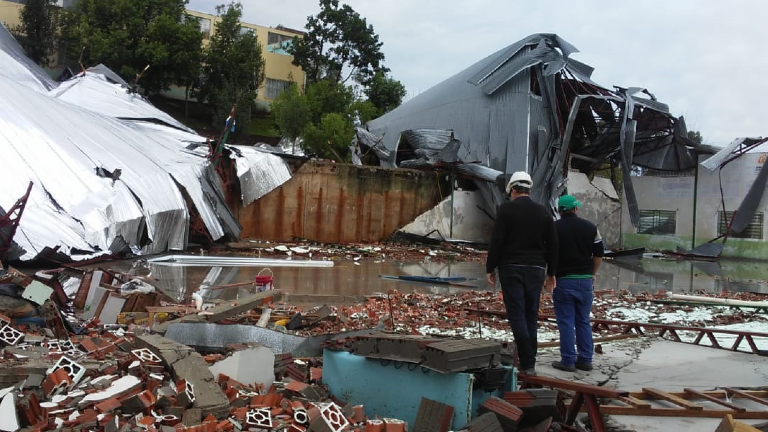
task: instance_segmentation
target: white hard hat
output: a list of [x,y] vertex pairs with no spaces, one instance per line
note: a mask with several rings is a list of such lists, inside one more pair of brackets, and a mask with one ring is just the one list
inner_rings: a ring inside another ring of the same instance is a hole
[[518,171],[513,173],[506,187],[506,192],[509,194],[514,186],[518,186],[528,188],[528,189],[532,188],[533,183],[530,175],[526,172],[522,171]]

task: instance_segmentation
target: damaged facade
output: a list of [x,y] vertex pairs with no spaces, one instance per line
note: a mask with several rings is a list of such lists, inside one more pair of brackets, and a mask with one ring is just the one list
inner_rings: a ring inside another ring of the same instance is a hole
[[641,219],[638,227],[632,227],[625,209],[622,226],[622,246],[627,247],[645,247],[652,250],[687,251],[709,257],[719,256],[736,258],[763,259],[768,255],[768,244],[766,240],[765,215],[768,210],[768,200],[765,188],[768,177],[768,169],[765,162],[768,157],[768,147],[764,138],[741,138],[712,155],[700,155],[698,169],[668,174],[654,172],[632,178],[636,186]]
[[[211,161],[207,140],[134,94],[123,80],[103,66],[93,68],[61,84],[54,83],[42,70],[29,60],[4,27],[0,26],[0,120],[0,146],[5,162],[3,186],[0,190],[0,206],[10,208],[32,182],[33,186],[14,240],[24,251],[6,258],[28,260],[55,256],[80,259],[98,254],[128,251],[154,253],[186,249],[191,226],[213,240],[239,238],[241,227],[227,206],[217,168]],[[228,152],[234,158],[244,201],[257,199],[289,178],[290,172],[280,157],[230,145]]]
[[678,171],[693,168],[696,162],[692,141],[688,139],[684,120],[670,115],[668,107],[643,88],[606,88],[591,80],[592,68],[572,58],[577,49],[555,34],[534,34],[491,55],[407,102],[357,131],[356,149],[372,149],[384,167],[441,167],[473,182],[484,203],[482,211],[492,216],[503,199],[503,181],[514,171],[527,170],[534,180],[533,199],[551,205],[566,188],[569,168],[590,175],[607,163],[620,168],[625,179],[623,191],[633,224],[640,222],[636,196],[630,176],[633,165],[664,171]]

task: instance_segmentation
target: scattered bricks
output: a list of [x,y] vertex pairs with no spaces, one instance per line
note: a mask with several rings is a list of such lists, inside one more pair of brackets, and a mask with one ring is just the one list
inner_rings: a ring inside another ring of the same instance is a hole
[[517,430],[518,423],[523,414],[520,409],[497,397],[492,396],[480,405],[478,410],[481,414],[490,412],[496,415],[504,430],[513,432]]
[[384,422],[381,420],[368,420],[365,425],[364,432],[383,432],[384,430]]
[[523,417],[519,427],[526,427],[538,424],[551,417],[554,421],[562,421],[563,417],[561,413],[565,412],[565,407],[557,406],[563,402],[558,400],[558,390],[540,388],[542,389],[529,389],[525,391],[531,398],[527,404],[523,403],[524,406],[508,401],[506,396],[504,399],[516,406],[520,408],[523,413]]
[[154,396],[150,391],[144,390],[144,391],[129,397],[122,403],[122,411],[126,414],[137,414],[152,406],[156,400]]
[[288,427],[287,432],[306,432],[306,427],[296,424],[291,424],[289,428]]
[[384,418],[384,428],[385,432],[405,432],[405,422],[401,420],[397,419],[389,418]]
[[332,402],[330,403],[315,404],[316,408],[319,409],[320,415],[315,417],[311,413],[310,416],[311,420],[310,421],[309,429],[314,432],[338,432],[343,430],[349,426],[349,422],[342,412],[338,405]]
[[193,404],[195,400],[194,386],[188,381],[185,379],[176,383],[176,397],[177,405],[185,408]]
[[273,291],[264,291],[239,299],[235,302],[231,302],[219,305],[210,310],[211,314],[206,316],[207,321],[216,323],[229,318],[258,307],[262,306],[271,302],[280,300],[281,293]]
[[488,412],[477,417],[465,426],[463,430],[467,430],[469,432],[505,432],[495,413]]
[[15,345],[23,340],[24,334],[17,330],[13,328],[10,324],[7,324],[0,329],[0,340],[8,345]]
[[311,367],[310,370],[310,381],[315,382],[322,380],[322,370],[321,368]]
[[[363,405],[356,405],[352,407],[353,411],[352,421],[357,424],[358,423],[362,423],[366,420],[366,416]],[[417,419],[417,423],[418,425],[418,421]]]
[[468,339],[466,340],[449,340],[431,343],[423,350],[424,361],[422,364],[426,367],[445,373],[456,372],[479,368],[485,368],[491,366],[497,366],[500,359],[501,346],[498,342],[482,339]]
[[162,359],[150,350],[145,348],[141,349],[135,349],[131,351],[131,354],[141,361],[143,362],[156,363],[161,363]]
[[309,387],[309,384],[299,381],[292,381],[285,385],[285,389],[298,393],[302,393],[302,391],[308,387]]
[[96,404],[95,407],[99,412],[103,413],[107,413],[112,411],[118,408],[122,405],[118,399],[113,397],[103,402]]
[[151,427],[153,427],[155,422],[156,422],[156,418],[152,416],[146,416],[135,422],[137,426],[147,430]]
[[68,387],[72,382],[66,370],[62,368],[55,370],[45,378],[42,384],[43,393],[48,398],[50,397],[61,388]]
[[261,409],[252,409],[247,412],[246,417],[246,425],[265,428],[272,428],[272,415],[269,409],[263,408]]
[[10,324],[12,321],[12,319],[7,316],[3,314],[0,314],[0,327]]
[[446,432],[451,429],[454,411],[454,407],[437,401],[422,397],[416,418],[413,428],[413,432]]
[[91,353],[97,351],[99,348],[97,344],[90,338],[89,337],[85,337],[79,342],[79,346],[85,350],[86,352]]
[[76,385],[79,381],[85,374],[85,367],[75,362],[67,357],[61,357],[52,368],[47,371],[49,374],[54,371],[58,369],[65,370],[69,377],[71,382],[72,386]]
[[135,343],[138,348],[148,348],[162,359],[163,364],[168,366],[174,380],[187,380],[194,388],[194,397],[193,406],[202,410],[203,415],[213,414],[218,418],[223,419],[228,415],[229,407],[229,402],[221,389],[217,384],[212,373],[200,354],[189,347],[158,335],[143,335],[136,338]]

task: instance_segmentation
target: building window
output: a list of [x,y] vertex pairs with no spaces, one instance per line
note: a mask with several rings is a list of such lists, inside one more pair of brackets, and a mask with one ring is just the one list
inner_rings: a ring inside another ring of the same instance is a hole
[[283,55],[289,55],[288,48],[292,46],[293,37],[292,36],[269,32],[268,35],[267,46],[267,50],[270,52]]
[[203,39],[208,39],[210,38],[211,28],[211,19],[207,18],[200,18],[199,21],[200,25],[200,29],[203,35]]
[[[744,230],[740,233],[729,232],[728,236],[732,238],[763,239],[764,214],[761,212],[757,212],[753,216],[750,222]],[[725,235],[735,213],[731,211],[723,212],[721,210],[718,214],[718,236],[722,236]]]
[[672,235],[676,234],[676,211],[656,210],[640,210],[640,221],[637,230],[638,234]]
[[241,26],[240,29],[240,35],[245,35],[249,34],[253,35],[255,34],[255,30],[251,28]]
[[265,97],[268,99],[274,99],[278,97],[281,93],[289,87],[292,83],[291,81],[287,81],[268,78],[266,80],[266,93]]

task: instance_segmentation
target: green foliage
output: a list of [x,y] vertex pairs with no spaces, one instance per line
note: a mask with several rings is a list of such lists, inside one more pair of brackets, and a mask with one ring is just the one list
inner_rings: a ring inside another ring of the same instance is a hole
[[406,95],[406,90],[404,85],[399,81],[389,77],[384,71],[379,71],[374,76],[369,86],[365,89],[365,93],[368,99],[379,111],[379,116],[384,114],[392,110],[400,105]]
[[50,56],[54,53],[58,43],[58,26],[59,18],[58,9],[55,5],[55,0],[27,0],[25,7],[20,11],[20,24],[10,29],[11,32],[25,51],[28,57],[44,68],[50,65]]
[[264,59],[262,55],[262,48],[253,32],[241,32],[240,20],[242,15],[242,7],[240,3],[217,6],[217,13],[221,18],[205,52],[200,84],[195,93],[198,100],[207,103],[212,111],[213,126],[222,128],[233,104],[237,104],[236,129],[235,134],[248,130],[253,104],[257,91],[264,79]]
[[277,97],[272,103],[272,113],[275,123],[284,136],[292,140],[299,138],[310,123],[311,113],[306,97],[299,93],[298,86],[294,83]]
[[[373,79],[375,73],[389,71],[383,65],[384,55],[381,51],[382,44],[371,25],[349,6],[345,4],[340,7],[338,0],[320,0],[321,11],[315,16],[309,16],[306,26],[307,33],[303,38],[295,37],[289,51],[294,57],[293,64],[299,66],[306,72],[308,83],[313,84],[325,79],[330,79],[335,82],[345,82],[354,75],[356,82],[366,85]],[[350,71],[343,77],[345,67]]]
[[307,152],[316,154],[320,157],[334,159],[338,162],[348,162],[351,160],[350,153],[348,148],[354,135],[354,128],[351,122],[343,114],[337,113],[330,113],[323,116],[318,126],[313,124],[308,127],[304,135],[303,146]]
[[691,130],[687,132],[687,137],[691,140],[698,144],[702,144],[703,142],[703,137],[699,131]]
[[141,73],[139,83],[148,95],[166,89],[172,84],[188,84],[197,74],[201,59],[201,45],[202,37],[197,20],[185,16],[186,0],[77,0],[72,8],[62,11],[62,40],[65,44],[70,65],[76,63],[82,54],[82,64],[87,67],[100,63],[105,64],[131,83]]
[[306,93],[306,97],[310,110],[312,123],[319,124],[323,116],[328,113],[337,113],[348,119],[351,123],[351,115],[350,108],[355,99],[352,89],[341,83],[336,82],[332,80],[324,80],[307,86]]

